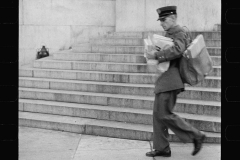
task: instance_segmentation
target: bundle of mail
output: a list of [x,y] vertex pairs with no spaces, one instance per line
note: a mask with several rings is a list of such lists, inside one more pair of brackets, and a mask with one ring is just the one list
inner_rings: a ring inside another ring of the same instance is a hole
[[172,46],[173,44],[173,40],[170,38],[155,34],[150,34],[147,39],[144,39],[145,48],[144,52],[144,56],[146,59],[148,64],[152,65],[156,65],[157,69],[160,73],[163,73],[168,70],[170,63],[169,61],[160,63],[159,64],[158,60],[152,59],[148,59],[146,55],[148,51],[149,52],[154,51],[158,52],[157,51],[155,46],[159,47],[161,50]]

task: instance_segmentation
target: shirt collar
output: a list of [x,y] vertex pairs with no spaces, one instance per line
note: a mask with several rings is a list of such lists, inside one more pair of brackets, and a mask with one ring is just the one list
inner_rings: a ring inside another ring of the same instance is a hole
[[168,30],[167,33],[170,34],[170,35],[180,31],[181,29],[182,28],[178,25],[177,25],[173,27]]

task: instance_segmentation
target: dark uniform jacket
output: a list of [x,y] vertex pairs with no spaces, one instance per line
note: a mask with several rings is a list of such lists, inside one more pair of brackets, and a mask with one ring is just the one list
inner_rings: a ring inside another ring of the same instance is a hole
[[157,94],[161,92],[164,92],[179,89],[184,90],[184,85],[181,79],[179,71],[179,60],[182,55],[182,53],[186,50],[187,42],[187,35],[183,29],[178,25],[169,29],[167,32],[165,36],[173,39],[174,44],[175,45],[171,47],[160,51],[155,53],[158,60],[161,64],[161,62],[170,61],[170,65],[168,70],[165,72],[156,80],[154,93]]

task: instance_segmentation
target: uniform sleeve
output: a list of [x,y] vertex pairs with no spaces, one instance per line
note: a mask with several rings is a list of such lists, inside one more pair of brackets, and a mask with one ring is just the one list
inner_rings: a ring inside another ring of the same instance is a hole
[[186,35],[182,32],[181,32],[177,34],[173,42],[174,42],[174,45],[164,50],[158,51],[160,52],[155,52],[156,60],[157,58],[160,63],[162,62],[169,61],[174,59],[179,58],[183,55],[182,54],[186,49],[186,42],[187,44],[186,39],[187,38]]

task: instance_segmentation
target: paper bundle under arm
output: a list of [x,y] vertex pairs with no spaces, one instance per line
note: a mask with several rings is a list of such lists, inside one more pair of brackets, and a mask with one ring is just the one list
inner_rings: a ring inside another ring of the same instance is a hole
[[155,34],[148,36],[148,38],[146,39],[144,39],[145,49],[144,56],[146,59],[148,64],[157,65],[157,69],[162,73],[168,70],[170,63],[168,61],[166,62],[159,63],[158,60],[152,59],[150,59],[146,58],[146,56],[147,52],[151,52],[155,46],[157,46],[162,49],[165,49],[173,45],[174,44],[172,39],[170,38]]

